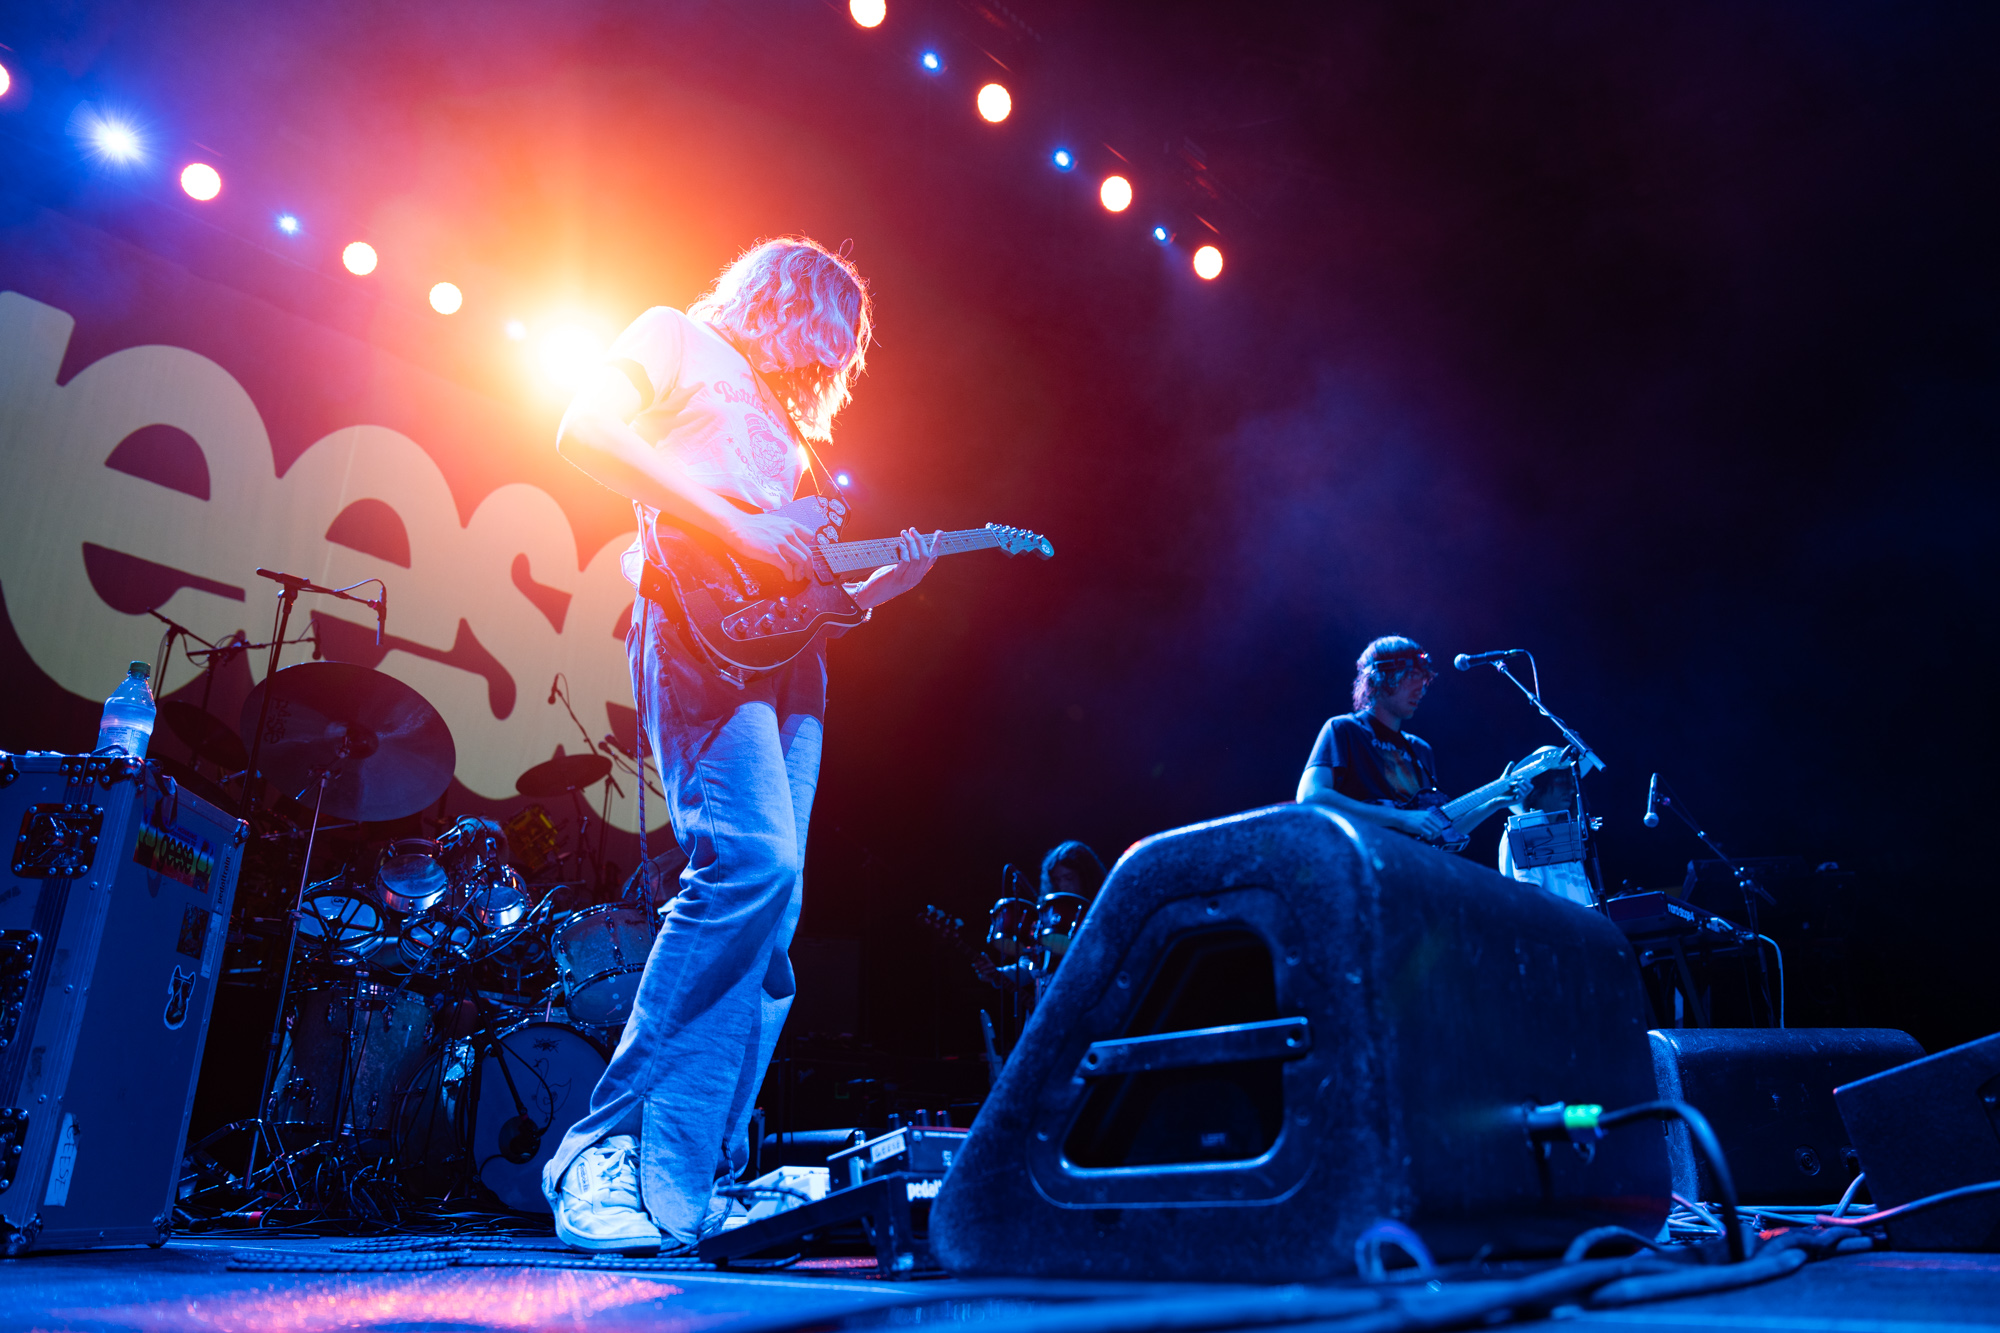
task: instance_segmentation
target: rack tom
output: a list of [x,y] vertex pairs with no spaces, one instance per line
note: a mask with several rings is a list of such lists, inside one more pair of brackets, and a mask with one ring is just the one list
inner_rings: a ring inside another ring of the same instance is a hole
[[439,859],[451,882],[462,885],[482,880],[504,866],[508,847],[505,832],[497,822],[487,818],[469,815],[460,817],[438,840]]
[[450,880],[440,860],[440,844],[424,838],[406,838],[391,842],[379,855],[375,876],[375,884],[384,906],[401,915],[420,913],[437,904],[450,888]]
[[622,1024],[629,1017],[639,980],[656,935],[654,912],[642,903],[617,903],[591,908],[572,915],[555,929],[550,945],[568,1012],[578,1022],[603,1026]]

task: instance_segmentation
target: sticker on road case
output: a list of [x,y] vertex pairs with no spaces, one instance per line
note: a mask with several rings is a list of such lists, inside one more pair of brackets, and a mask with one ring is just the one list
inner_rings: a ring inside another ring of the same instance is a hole
[[133,859],[142,868],[201,892],[207,893],[217,860],[212,847],[207,841],[175,828],[160,827],[149,821],[142,821]]

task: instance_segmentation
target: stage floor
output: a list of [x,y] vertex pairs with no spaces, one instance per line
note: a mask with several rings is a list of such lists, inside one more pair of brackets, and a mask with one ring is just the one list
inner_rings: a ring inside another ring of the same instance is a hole
[[[619,1260],[596,1261],[564,1251],[554,1240],[473,1240],[453,1254],[406,1247],[430,1242],[279,1239],[234,1235],[177,1239],[163,1248],[36,1254],[0,1263],[0,1329],[82,1333],[209,1333],[314,1333],[318,1330],[591,1330],[723,1330],[740,1333],[960,1324],[1024,1330],[1061,1310],[1065,1329],[1093,1328],[1092,1305],[1142,1298],[1180,1300],[1229,1288],[1007,1280],[877,1280],[864,1260],[757,1274]],[[1829,1259],[1764,1285],[1721,1295],[1570,1315],[1556,1322],[1631,1328],[1699,1329],[1707,1333],[1932,1333],[2000,1329],[2000,1255],[1935,1255],[1882,1252]],[[424,1271],[268,1271],[242,1265],[444,1264]]]

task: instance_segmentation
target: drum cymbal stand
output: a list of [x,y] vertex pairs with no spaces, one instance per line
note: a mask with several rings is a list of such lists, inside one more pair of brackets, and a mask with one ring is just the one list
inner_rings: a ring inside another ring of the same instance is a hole
[[[283,1151],[270,1122],[272,1089],[284,1033],[285,1012],[304,908],[305,893],[310,882],[311,862],[326,789],[337,769],[319,770],[313,818],[303,858],[299,888],[288,914],[289,928],[272,1029],[269,1038],[266,1063],[260,1086],[259,1098],[244,1180],[248,1187],[255,1177],[259,1147],[268,1137],[275,1151]],[[347,757],[347,741],[343,738],[341,760]]]

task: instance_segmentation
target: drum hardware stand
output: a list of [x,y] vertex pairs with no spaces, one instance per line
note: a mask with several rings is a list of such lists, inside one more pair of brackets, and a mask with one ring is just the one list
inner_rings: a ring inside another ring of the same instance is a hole
[[[1742,897],[1749,943],[1760,938],[1757,899],[1776,906],[1776,901],[1758,881],[1750,865],[1730,856],[1696,820],[1666,782],[1655,775],[1655,805],[1669,810],[1720,860],[1730,868]],[[1777,1011],[1771,1000],[1771,978],[1762,946],[1754,950],[1758,963],[1759,981],[1767,1015],[1775,1015]]]

